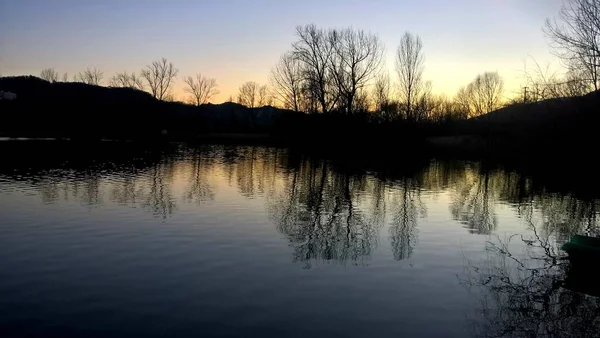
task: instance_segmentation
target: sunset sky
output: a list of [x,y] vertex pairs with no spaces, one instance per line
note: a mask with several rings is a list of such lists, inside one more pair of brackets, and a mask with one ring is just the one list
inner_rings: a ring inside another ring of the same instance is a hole
[[147,64],[162,57],[170,59],[180,71],[175,91],[177,99],[184,99],[181,77],[199,72],[217,79],[221,93],[213,102],[220,102],[235,94],[240,84],[250,80],[266,84],[270,69],[294,39],[295,26],[313,23],[324,28],[351,26],[377,33],[385,44],[390,74],[394,80],[393,57],[401,36],[406,29],[422,37],[426,59],[426,79],[431,80],[435,92],[453,95],[458,88],[468,83],[480,72],[497,70],[506,82],[507,96],[520,90],[525,61],[532,55],[541,65],[553,60],[542,27],[546,18],[557,16],[562,0],[375,0],[365,1],[343,0],[308,0],[298,1],[276,0],[144,0],[22,0],[18,1],[0,0],[0,73],[4,75],[38,74],[42,69],[52,67],[61,73],[68,72],[70,76],[88,67],[96,67],[104,72],[104,83],[117,71],[139,71]]

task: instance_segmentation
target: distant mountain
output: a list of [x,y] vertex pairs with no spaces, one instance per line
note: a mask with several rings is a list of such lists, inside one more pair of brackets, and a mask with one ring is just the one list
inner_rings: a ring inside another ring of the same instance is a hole
[[274,128],[280,118],[295,113],[271,107],[249,108],[235,103],[211,104],[196,106],[175,102],[163,102],[156,99],[146,92],[129,88],[112,88],[76,83],[52,83],[33,76],[0,77],[0,90],[9,91],[17,94],[17,100],[0,103],[0,112],[3,122],[0,126],[0,132],[11,135],[32,136],[96,138],[103,137],[132,138],[162,135],[165,129],[169,135],[183,135],[202,133],[244,132],[248,133],[269,132]]

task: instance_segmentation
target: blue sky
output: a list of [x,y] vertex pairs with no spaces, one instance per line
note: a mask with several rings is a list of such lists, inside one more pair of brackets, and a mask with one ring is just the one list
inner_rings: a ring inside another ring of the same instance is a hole
[[[182,76],[200,72],[217,79],[222,93],[215,101],[220,101],[235,93],[240,83],[251,80],[266,84],[269,70],[294,39],[295,26],[311,23],[324,27],[353,27],[377,33],[386,45],[390,74],[393,78],[393,55],[402,34],[408,30],[421,36],[427,61],[426,78],[432,81],[434,91],[451,95],[482,71],[498,71],[506,81],[508,91],[518,91],[520,87],[519,77],[530,54],[543,64],[553,59],[541,29],[546,18],[555,16],[559,10],[562,0],[375,0],[365,1],[343,0],[298,1],[278,0],[162,0],[105,0],[101,1],[79,0],[0,0],[0,72],[4,75],[30,74],[37,75],[44,68],[51,67],[71,75],[89,66],[101,69],[107,78],[119,71],[138,71],[153,60],[166,57],[178,67]],[[181,81],[177,82],[176,93],[183,96]]]

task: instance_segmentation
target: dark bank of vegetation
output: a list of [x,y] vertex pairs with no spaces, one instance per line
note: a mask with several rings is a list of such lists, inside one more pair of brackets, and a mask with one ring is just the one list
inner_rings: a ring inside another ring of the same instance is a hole
[[432,93],[432,82],[424,79],[425,61],[420,37],[407,32],[402,36],[395,55],[396,80],[392,81],[385,67],[383,44],[377,35],[353,28],[323,29],[313,25],[296,27],[296,39],[272,70],[268,86],[249,81],[240,87],[237,100],[217,105],[207,103],[218,92],[216,80],[201,75],[182,77],[189,95],[186,103],[174,102],[172,87],[178,76],[178,69],[164,58],[145,67],[139,74],[123,72],[110,77],[107,88],[102,86],[103,73],[95,68],[89,68],[69,81],[67,74],[61,76],[54,69],[44,69],[38,77],[0,77],[0,89],[16,93],[17,100],[0,102],[3,121],[0,132],[10,136],[61,137],[83,139],[209,139],[217,135],[239,141],[241,135],[261,135],[277,141],[320,149],[329,146],[339,149],[363,149],[370,153],[397,149],[407,152],[427,146],[448,151],[500,152],[526,154],[569,152],[594,143],[594,131],[597,124],[598,82],[597,70],[600,65],[598,2],[589,0],[569,0],[562,11],[559,22],[548,21],[545,29],[565,67],[564,75],[549,74],[538,65],[536,72],[526,73],[524,91],[510,101],[505,97],[503,80],[497,72],[482,72],[450,98]]
[[597,95],[593,93],[579,97],[550,99],[537,102],[516,103],[487,114],[469,119],[411,120],[404,118],[386,118],[375,112],[309,114],[271,107],[251,108],[235,103],[193,105],[176,102],[166,102],[158,100],[148,93],[129,88],[110,88],[78,83],[51,83],[35,77],[0,78],[0,87],[18,93],[18,99],[13,101],[0,101],[2,116],[1,132],[6,136],[23,137],[60,137],[76,139],[97,140],[102,138],[135,140],[159,139],[180,140],[211,139],[216,134],[238,141],[244,141],[235,135],[267,135],[273,140],[305,146],[352,146],[388,150],[411,141],[405,152],[433,144],[437,149],[484,150],[493,147],[532,153],[548,149],[554,152],[558,146],[581,148],[592,140],[597,123]]

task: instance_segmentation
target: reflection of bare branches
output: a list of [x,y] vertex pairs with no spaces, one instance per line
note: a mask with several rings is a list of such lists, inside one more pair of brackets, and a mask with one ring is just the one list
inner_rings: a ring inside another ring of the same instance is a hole
[[600,226],[597,216],[596,201],[585,201],[577,199],[567,195],[563,196],[554,195],[549,198],[546,196],[536,197],[534,201],[535,206],[540,210],[543,216],[544,222],[543,226],[545,231],[549,232],[553,232],[565,239],[569,238],[575,234],[600,235]]
[[[481,262],[468,262],[464,284],[480,295],[482,319],[472,318],[475,335],[483,337],[557,337],[562,336],[595,337],[600,329],[600,299],[573,292],[562,287],[569,266],[557,247],[557,243],[549,236],[541,236],[534,223],[529,220],[529,225],[534,234],[526,236],[520,234],[514,235],[503,241],[499,239],[488,242],[486,249],[488,256]],[[515,254],[516,248],[523,248],[523,252]]]
[[90,171],[84,174],[81,180],[77,180],[73,181],[72,192],[73,196],[89,206],[100,204],[102,201],[102,195],[100,192],[101,180],[99,172]]
[[405,178],[400,196],[398,196],[399,201],[395,201],[393,205],[396,208],[390,230],[391,243],[394,257],[397,260],[407,259],[411,257],[415,245],[417,240],[417,225],[419,217],[425,217],[426,213],[426,207],[421,203],[419,187],[412,186],[412,182]]
[[38,183],[41,196],[43,203],[53,203],[59,200],[60,196],[60,181],[54,178],[50,178]]
[[176,208],[174,200],[171,195],[170,182],[170,177],[172,174],[172,167],[173,163],[166,163],[163,165],[157,164],[152,168],[149,182],[148,182],[150,191],[146,198],[144,206],[152,211],[156,215],[160,215],[164,218],[171,215]]
[[376,245],[378,225],[369,222],[361,210],[357,208],[357,189],[366,186],[361,178],[353,177],[347,173],[341,174],[330,169],[325,162],[307,161],[301,164],[299,169],[290,174],[288,180],[288,186],[284,195],[275,197],[269,208],[272,216],[278,224],[278,229],[288,237],[291,245],[294,249],[294,261],[300,261],[305,263],[305,267],[310,268],[313,261],[326,261],[342,263],[349,262],[356,264],[365,264]]
[[209,164],[204,161],[201,156],[197,156],[194,160],[192,177],[191,178],[192,181],[190,187],[187,192],[186,195],[187,200],[191,201],[195,200],[198,204],[205,201],[214,200],[214,193],[212,188],[207,177],[211,168],[210,168]]
[[130,174],[130,175],[125,174],[122,179],[114,183],[112,190],[112,200],[120,204],[136,204],[140,195],[143,194],[137,186],[137,182],[138,180],[136,176]]
[[455,196],[455,200],[451,206],[451,213],[454,218],[464,224],[469,231],[478,234],[489,234],[497,228],[497,218],[493,209],[494,202],[493,189],[490,182],[490,173],[487,171],[481,175],[476,175],[473,182],[464,182],[463,186],[458,186],[458,192]]

